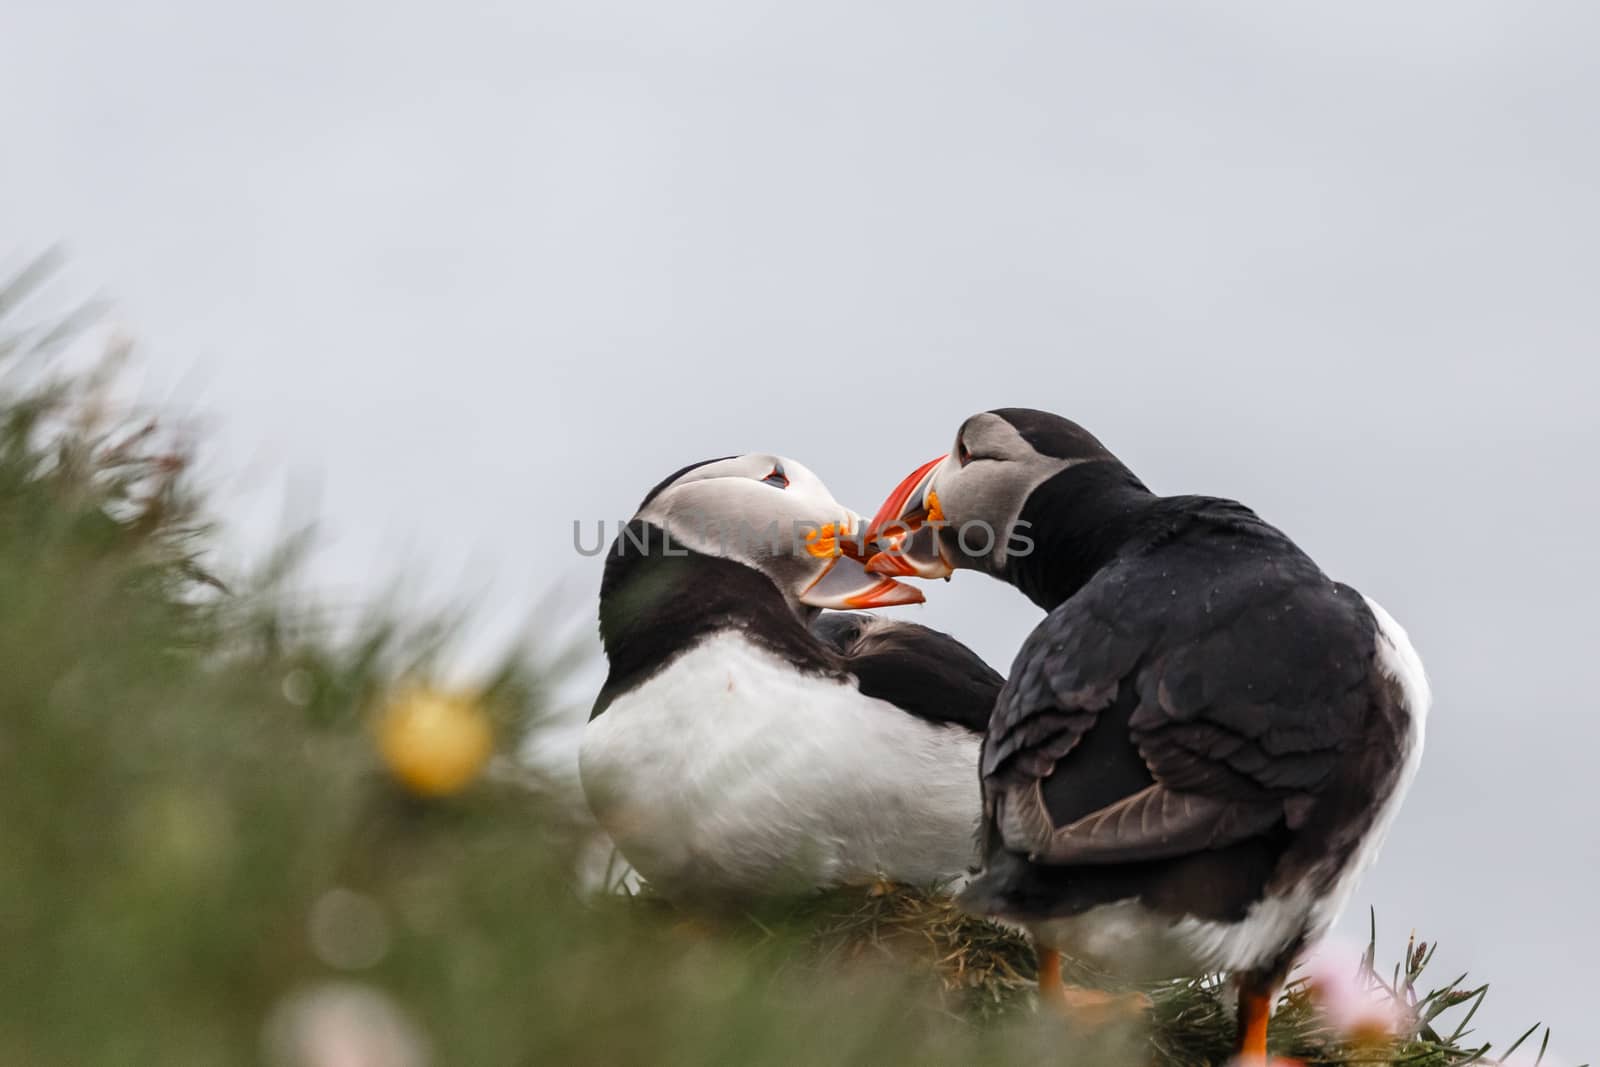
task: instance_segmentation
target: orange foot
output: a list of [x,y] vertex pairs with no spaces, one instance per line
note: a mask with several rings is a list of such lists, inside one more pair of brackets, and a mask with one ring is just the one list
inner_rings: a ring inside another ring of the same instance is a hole
[[1039,1003],[1061,1014],[1083,1029],[1098,1029],[1110,1026],[1123,1026],[1146,1021],[1153,1006],[1151,999],[1145,994],[1135,991],[1115,993],[1066,984],[1062,979],[1060,955],[1057,951],[1040,947],[1037,951],[1039,963]]

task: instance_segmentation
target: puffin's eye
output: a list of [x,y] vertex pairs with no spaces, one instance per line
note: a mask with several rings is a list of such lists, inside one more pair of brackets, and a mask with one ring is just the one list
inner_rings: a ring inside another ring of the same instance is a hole
[[972,457],[970,451],[963,440],[958,440],[957,457],[959,466],[964,467],[971,461]]
[[781,489],[786,489],[790,483],[780,465],[775,465],[771,472],[761,481],[765,484],[772,485]]

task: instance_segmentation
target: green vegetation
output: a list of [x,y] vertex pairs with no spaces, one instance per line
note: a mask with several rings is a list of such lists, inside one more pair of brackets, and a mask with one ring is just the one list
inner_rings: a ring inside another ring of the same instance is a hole
[[[1032,1007],[1032,955],[1016,935],[954,913],[947,904],[895,887],[863,887],[769,915],[686,916],[647,898],[585,891],[577,875],[595,849],[591,830],[549,784],[511,759],[545,723],[550,664],[508,663],[475,698],[494,725],[498,757],[466,789],[430,799],[408,791],[387,768],[373,737],[372,712],[401,679],[428,678],[442,651],[439,633],[375,618],[333,634],[283,589],[283,566],[226,590],[208,575],[208,531],[178,451],[157,426],[127,425],[109,413],[97,374],[52,377],[51,351],[73,335],[71,327],[16,325],[41,266],[0,288],[0,824],[0,1063],[33,1065],[426,1062],[442,1064],[1148,1063],[1205,1064],[1225,1059],[1233,1022],[1215,982],[1155,988],[1153,1033],[1081,1033]],[[1299,985],[1275,1020],[1274,1046],[1307,1062],[1468,1063],[1482,1051],[1460,1031],[1482,991],[1417,992],[1425,950],[1409,949],[1390,985],[1406,1008],[1405,1040],[1360,1052],[1334,1035]],[[337,1059],[349,1048],[386,1049],[381,1060]]]

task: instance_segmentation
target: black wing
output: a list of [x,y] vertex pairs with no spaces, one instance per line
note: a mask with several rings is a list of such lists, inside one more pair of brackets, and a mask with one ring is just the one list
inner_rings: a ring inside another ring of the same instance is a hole
[[844,669],[857,678],[861,693],[891,702],[911,714],[929,721],[956,724],[981,735],[985,729],[1005,679],[965,645],[944,633],[921,625],[862,613],[823,612],[812,625],[812,633],[842,656]]
[[982,764],[988,813],[1005,847],[1051,865],[1119,864],[1170,858],[1227,846],[1284,824],[1292,828],[1359,738],[1371,698],[1374,621],[1359,594],[1328,579],[1284,538],[1279,545],[1177,544],[1112,565],[1049,615],[1024,644],[990,724]]

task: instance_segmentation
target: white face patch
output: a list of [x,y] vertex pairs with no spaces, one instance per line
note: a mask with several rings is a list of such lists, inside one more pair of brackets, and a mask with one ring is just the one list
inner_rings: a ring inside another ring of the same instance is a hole
[[[863,518],[838,502],[820,479],[802,463],[774,454],[749,454],[698,466],[659,492],[635,517],[660,527],[669,537],[668,552],[688,550],[741,562],[767,574],[794,604],[835,563],[841,568],[855,565],[853,560],[837,558],[827,538],[860,534]],[[863,574],[864,587],[871,587],[875,580]]]
[[1024,504],[1033,491],[1055,474],[1084,460],[1062,459],[1041,454],[1028,443],[1010,422],[990,412],[971,417],[961,428],[950,456],[933,478],[932,490],[948,525],[943,538],[951,565],[973,568],[986,558],[996,570],[1005,564],[1014,533],[1027,533],[1017,527]]

